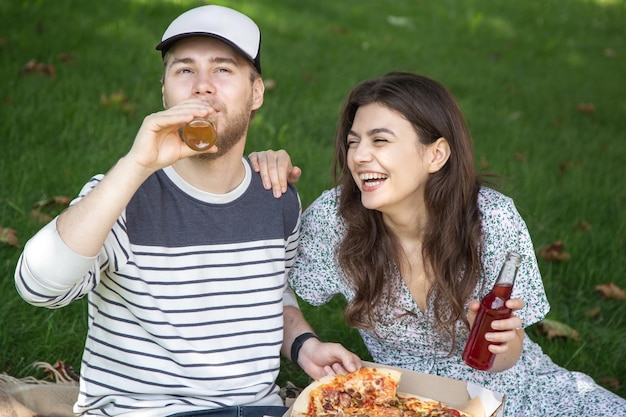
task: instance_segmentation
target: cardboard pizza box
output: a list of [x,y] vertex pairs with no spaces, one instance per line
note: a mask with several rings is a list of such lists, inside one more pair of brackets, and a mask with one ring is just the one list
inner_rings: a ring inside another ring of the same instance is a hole
[[[501,394],[487,389],[478,385],[458,380],[393,367],[369,362],[363,362],[364,366],[376,368],[389,368],[401,371],[401,376],[398,391],[417,395],[439,401],[447,405],[472,413],[476,417],[502,417],[504,413],[505,397]],[[477,400],[485,411],[485,416],[475,415]],[[290,408],[282,417],[290,417],[292,412]]]

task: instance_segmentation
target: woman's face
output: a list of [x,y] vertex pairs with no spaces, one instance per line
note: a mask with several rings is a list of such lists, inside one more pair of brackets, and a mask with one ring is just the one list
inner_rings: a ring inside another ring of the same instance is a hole
[[391,216],[398,214],[402,216],[423,208],[423,189],[432,167],[430,162],[431,154],[428,149],[433,145],[422,145],[413,126],[400,114],[378,103],[373,103],[361,107],[357,110],[353,124],[346,139],[348,144],[347,162],[353,178],[361,192],[361,201],[366,208],[376,210]]

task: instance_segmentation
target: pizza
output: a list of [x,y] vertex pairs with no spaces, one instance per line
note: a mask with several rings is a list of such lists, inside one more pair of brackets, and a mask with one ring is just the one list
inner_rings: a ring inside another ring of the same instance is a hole
[[363,367],[357,371],[343,375],[330,375],[315,381],[305,388],[294,402],[291,417],[346,417],[350,416],[361,417],[472,417],[471,415],[443,404],[441,402],[411,394],[397,392],[401,372],[395,369]]

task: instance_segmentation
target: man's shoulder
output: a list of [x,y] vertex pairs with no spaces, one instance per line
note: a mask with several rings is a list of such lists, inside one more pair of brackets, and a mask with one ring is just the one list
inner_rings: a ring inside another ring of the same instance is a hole
[[266,203],[275,208],[277,205],[287,209],[293,209],[295,206],[299,211],[300,202],[298,190],[293,184],[288,184],[287,190],[281,196],[277,198],[273,195],[273,191],[264,188],[260,174],[256,172],[252,171],[252,176],[251,185],[249,189],[249,192],[253,193],[255,199],[258,199]]
[[248,213],[241,218],[250,221],[254,219],[262,219],[261,223],[256,224],[255,228],[271,229],[275,230],[276,227],[282,227],[283,238],[287,239],[296,230],[299,224],[300,214],[301,209],[299,196],[296,187],[289,185],[285,193],[277,199],[273,194],[273,191],[264,189],[259,173],[253,172],[250,186],[238,205],[241,213]]
[[300,210],[300,197],[297,189],[293,184],[289,184],[285,193],[278,199],[285,199],[284,203],[289,207],[297,206]]

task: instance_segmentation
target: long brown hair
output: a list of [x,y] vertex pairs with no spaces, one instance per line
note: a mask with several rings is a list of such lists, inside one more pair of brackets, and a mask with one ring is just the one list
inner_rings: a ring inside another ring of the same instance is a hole
[[371,103],[378,103],[400,114],[413,125],[421,143],[430,144],[443,136],[448,142],[451,152],[449,160],[439,171],[430,175],[426,183],[424,196],[428,219],[422,242],[422,256],[426,273],[432,279],[428,299],[434,295],[434,313],[437,327],[451,339],[451,350],[456,344],[454,329],[456,320],[461,320],[469,327],[463,307],[477,285],[481,274],[482,233],[477,198],[481,182],[475,170],[472,140],[462,112],[451,93],[440,83],[427,77],[411,73],[394,72],[379,78],[362,82],[351,91],[344,104],[338,125],[333,168],[336,186],[340,186],[339,213],[346,221],[347,231],[337,251],[337,260],[355,291],[355,298],[346,306],[345,317],[350,326],[371,329],[378,316],[393,298],[389,280],[396,276],[402,253],[398,241],[385,225],[380,211],[366,209],[361,203],[361,194],[347,166],[347,135],[352,126],[358,108]]

